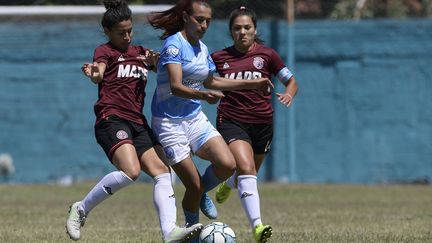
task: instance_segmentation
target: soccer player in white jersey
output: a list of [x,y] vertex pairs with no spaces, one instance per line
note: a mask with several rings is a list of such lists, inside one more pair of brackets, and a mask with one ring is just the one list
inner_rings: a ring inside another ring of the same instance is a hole
[[[248,218],[256,242],[267,242],[273,233],[270,225],[263,225],[261,218],[259,196],[257,186],[257,173],[270,147],[273,133],[273,111],[271,103],[271,93],[263,93],[256,90],[237,90],[235,91],[225,91],[218,107],[217,128],[227,143],[236,160],[236,173],[218,187],[216,194],[216,199],[220,204],[226,200],[232,188],[237,188],[240,200]],[[254,10],[242,7],[233,11],[230,16],[229,29],[234,42],[234,45],[211,54],[220,76],[234,78],[249,78],[254,79],[260,77],[270,78],[273,74],[285,87],[284,93],[275,93],[280,102],[287,107],[291,105],[298,88],[294,77],[274,49],[262,45],[262,41],[257,36],[257,18]]]
[[[219,91],[214,90],[253,89],[268,90],[272,83],[266,78],[251,80],[230,80],[219,77],[213,77],[215,67],[205,44],[200,41],[209,26],[211,19],[211,8],[207,1],[187,0],[182,0],[169,10],[154,13],[149,16],[149,23],[155,28],[165,30],[161,37],[164,41],[160,51],[160,58],[158,64],[157,86],[152,103],[152,127],[164,149],[167,158],[167,162],[175,171],[186,188],[185,194],[182,202],[186,223],[191,224],[199,223],[199,207],[208,218],[217,218],[217,211],[213,203],[206,193],[230,176],[235,171],[235,160],[226,143],[201,110],[201,99],[211,104],[216,103],[224,95]],[[212,162],[201,177],[192,159],[192,153]],[[207,88],[212,90],[203,90],[203,87]]]

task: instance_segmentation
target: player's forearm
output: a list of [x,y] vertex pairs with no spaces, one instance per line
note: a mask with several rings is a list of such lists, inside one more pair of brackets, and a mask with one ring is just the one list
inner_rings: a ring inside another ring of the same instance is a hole
[[102,62],[99,63],[95,62],[94,62],[90,72],[90,78],[93,83],[97,84],[103,81],[106,68],[106,64]]
[[228,79],[216,76],[214,76],[210,78],[204,83],[205,88],[219,90],[224,90],[228,91],[230,90],[245,89],[249,88],[250,84],[251,83],[246,80]]
[[284,93],[290,95],[292,97],[294,97],[298,91],[298,86],[296,80],[294,76],[293,76],[286,82],[286,86],[285,91]]
[[103,78],[103,76],[102,78],[99,74],[98,76],[92,77],[90,77],[90,79],[94,84],[98,84],[98,83],[102,82]]
[[183,85],[171,85],[171,93],[176,96],[183,98],[190,99],[200,99],[204,100],[206,99],[205,92],[202,91],[189,88]]

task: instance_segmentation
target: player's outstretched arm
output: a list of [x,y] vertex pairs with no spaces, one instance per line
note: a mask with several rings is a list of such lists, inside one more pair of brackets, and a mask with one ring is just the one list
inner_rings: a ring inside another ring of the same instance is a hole
[[267,92],[274,87],[271,81],[267,78],[263,78],[248,80],[229,79],[217,76],[210,76],[204,83],[204,87],[210,89],[223,90],[230,91],[228,90],[249,89],[257,89],[262,91]]
[[182,70],[180,64],[167,64],[167,69],[170,82],[171,93],[176,96],[188,99],[197,99],[206,100],[208,103],[213,104],[217,102],[221,98],[224,96],[222,92],[216,91],[209,91],[193,89],[182,84]]
[[106,65],[107,64],[94,62],[95,63],[84,63],[81,69],[84,75],[90,78],[92,82],[96,84],[103,81],[104,74],[106,67]]

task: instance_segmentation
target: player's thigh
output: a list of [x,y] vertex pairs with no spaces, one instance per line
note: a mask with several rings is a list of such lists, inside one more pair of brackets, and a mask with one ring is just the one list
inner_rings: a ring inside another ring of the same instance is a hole
[[95,136],[98,143],[103,149],[110,161],[112,161],[114,152],[122,145],[128,143],[133,145],[133,135],[131,130],[127,121],[116,116],[110,116],[105,119],[97,123],[94,128]]
[[273,134],[273,125],[271,124],[254,124],[250,126],[249,130],[249,134],[251,134],[251,143],[255,154],[267,154],[270,150]]
[[255,154],[254,157],[256,171],[258,172],[261,167],[262,163],[263,164],[266,154]]
[[228,145],[235,141],[240,140],[242,140],[251,143],[251,139],[248,133],[248,125],[240,122],[225,118],[221,117],[219,117],[217,123],[217,129],[225,141]]
[[135,148],[133,144],[133,131],[130,129],[129,122],[116,116],[110,116],[95,125],[95,133],[96,139],[105,152],[107,156],[115,167],[124,172],[132,179],[136,179],[139,175],[140,172],[139,163]]
[[218,130],[228,145],[236,161],[237,169],[241,174],[254,174],[255,170],[254,162],[253,157],[254,152],[251,143],[251,138],[249,134],[249,128],[252,125],[221,117],[218,120],[217,126]]
[[[186,134],[185,129],[181,121],[177,121],[174,119],[157,118],[153,117],[152,121],[152,125],[155,135],[160,143],[160,144],[163,149],[163,156],[160,156],[167,165],[172,166],[189,157],[191,152],[190,143]],[[156,151],[161,155],[160,151]]]
[[251,175],[255,175],[257,171],[255,166],[254,153],[254,152],[250,143],[246,141],[242,140],[237,140],[230,143],[229,147],[236,161],[236,169],[240,175],[245,175],[243,174]]
[[152,147],[144,152],[141,156],[140,158],[141,170],[145,172],[145,173],[153,178],[161,174],[165,173],[169,173],[169,168],[167,167],[159,156],[154,147]]
[[265,158],[266,154],[268,154],[269,153],[272,141],[273,133],[273,124],[255,124],[251,126],[250,134],[252,134],[251,137],[252,145],[254,153],[254,162],[255,160],[256,171],[260,171],[259,170]]
[[114,153],[112,157],[112,162],[116,167],[118,169],[122,171],[129,177],[134,180],[135,180],[139,177],[140,171],[140,165],[136,152],[135,148],[132,144],[126,143],[117,148]]
[[163,162],[156,152],[154,148],[160,145],[153,133],[150,127],[146,124],[142,125],[138,124],[131,124],[134,131],[135,136],[133,140],[137,155],[139,159],[141,170],[148,174],[149,176],[154,177],[160,174],[169,172],[168,168]]
[[204,143],[204,145],[195,153],[200,157],[213,163],[216,167],[223,168],[227,170],[233,170],[235,167],[235,160],[228,146],[225,142],[221,136],[215,136]]

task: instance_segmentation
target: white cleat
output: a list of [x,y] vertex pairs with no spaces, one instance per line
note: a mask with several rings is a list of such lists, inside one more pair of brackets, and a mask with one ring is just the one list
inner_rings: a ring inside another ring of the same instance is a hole
[[169,233],[167,237],[164,241],[164,243],[177,243],[190,242],[188,241],[197,237],[198,237],[203,227],[203,226],[200,222],[189,227],[183,227],[175,226],[173,230]]
[[72,240],[76,241],[80,239],[80,230],[83,225],[84,227],[84,225],[86,218],[84,211],[78,209],[78,204],[79,206],[80,202],[76,202],[70,206],[69,212],[69,216],[66,223],[66,232]]

